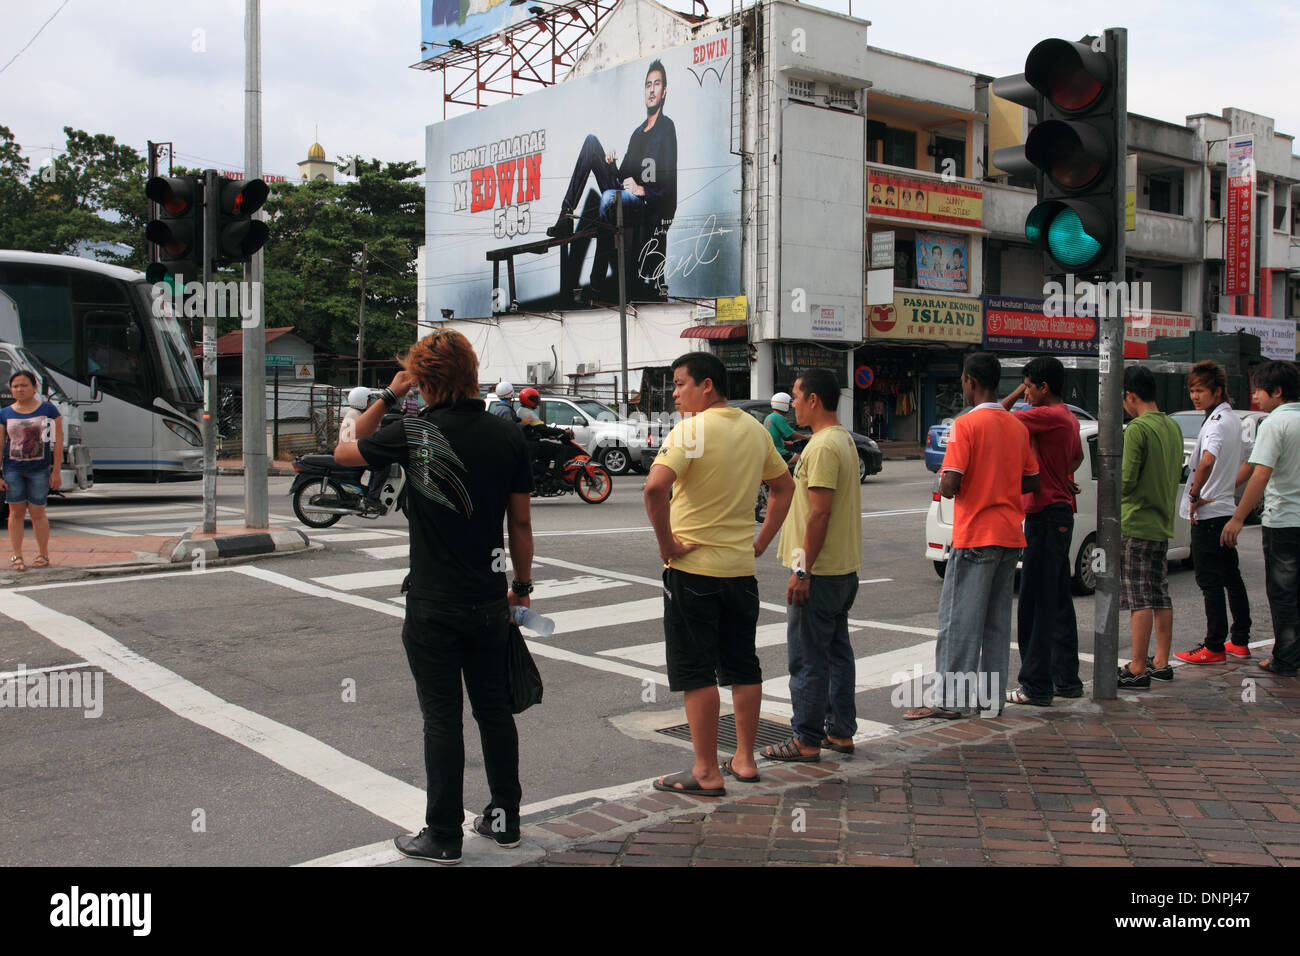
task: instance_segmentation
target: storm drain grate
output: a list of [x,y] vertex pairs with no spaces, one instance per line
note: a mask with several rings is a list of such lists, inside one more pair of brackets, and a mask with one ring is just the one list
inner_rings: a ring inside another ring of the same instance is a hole
[[[792,733],[790,726],[765,719],[759,718],[755,745],[759,748],[770,745],[778,745],[789,739]],[[718,724],[718,746],[734,749],[737,743],[734,715],[729,714],[721,717]],[[657,732],[673,738],[687,741],[691,739],[689,724],[681,724],[666,728],[658,729]]]

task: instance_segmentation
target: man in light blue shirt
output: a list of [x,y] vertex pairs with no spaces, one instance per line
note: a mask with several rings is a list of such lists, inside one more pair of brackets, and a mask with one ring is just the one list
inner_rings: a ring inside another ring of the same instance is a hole
[[1259,426],[1253,451],[1238,475],[1239,484],[1248,477],[1250,482],[1222,535],[1223,546],[1235,546],[1246,516],[1253,510],[1262,495],[1265,501],[1262,535],[1266,574],[1266,589],[1276,638],[1271,657],[1259,664],[1262,669],[1279,676],[1295,677],[1300,670],[1300,545],[1300,370],[1294,362],[1270,361],[1252,370],[1253,401],[1270,414]]

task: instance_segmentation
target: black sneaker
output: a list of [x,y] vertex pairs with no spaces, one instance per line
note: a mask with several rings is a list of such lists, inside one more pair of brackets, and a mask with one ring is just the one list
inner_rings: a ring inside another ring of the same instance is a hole
[[1168,682],[1174,679],[1172,664],[1168,661],[1163,668],[1158,668],[1154,666],[1153,658],[1148,658],[1146,674],[1149,674],[1151,679]]
[[1150,687],[1151,673],[1146,671],[1139,675],[1133,675],[1127,663],[1118,671],[1118,688],[1123,689],[1142,689]]
[[519,829],[498,831],[493,829],[492,825],[485,816],[477,816],[473,822],[473,831],[479,835],[493,840],[499,848],[514,848],[519,846],[521,842],[521,835]]
[[417,834],[400,836],[394,839],[395,848],[405,856],[446,865],[460,864],[462,853],[460,843],[443,843],[432,838],[427,827]]

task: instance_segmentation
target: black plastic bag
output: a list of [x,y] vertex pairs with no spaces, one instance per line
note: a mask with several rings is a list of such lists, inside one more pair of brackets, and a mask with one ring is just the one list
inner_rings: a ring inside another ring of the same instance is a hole
[[506,649],[507,661],[507,689],[511,712],[517,714],[542,701],[543,687],[540,674],[518,626],[511,623]]

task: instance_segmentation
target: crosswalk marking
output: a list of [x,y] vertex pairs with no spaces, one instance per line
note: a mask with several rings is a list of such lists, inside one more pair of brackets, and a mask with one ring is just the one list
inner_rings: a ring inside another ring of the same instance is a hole
[[[656,642],[610,649],[596,652],[601,656],[615,657],[652,666],[666,666],[666,642]],[[756,648],[780,645],[786,642],[786,625],[784,621],[771,624],[761,625],[756,628],[755,643]]]
[[400,557],[407,557],[410,552],[410,548],[409,544],[403,544],[390,546],[358,549],[360,553],[377,560],[383,560]]
[[345,531],[322,533],[310,532],[310,539],[318,541],[342,542],[353,541],[384,539],[401,536],[397,532],[383,529],[373,529],[375,530]]

